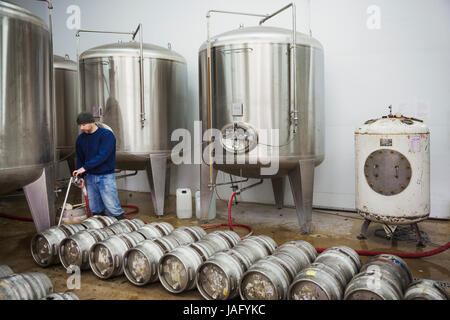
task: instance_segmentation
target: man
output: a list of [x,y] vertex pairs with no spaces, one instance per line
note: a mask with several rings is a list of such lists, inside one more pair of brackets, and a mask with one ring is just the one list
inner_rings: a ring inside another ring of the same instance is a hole
[[77,137],[76,144],[76,168],[78,169],[73,172],[73,176],[85,177],[80,188],[86,183],[88,197],[90,209],[93,215],[104,215],[105,207],[109,216],[113,216],[120,220],[125,218],[124,212],[120,205],[117,190],[114,171],[116,167],[116,140],[112,131],[97,126],[93,115],[89,112],[81,112],[77,118],[77,123],[83,132]]

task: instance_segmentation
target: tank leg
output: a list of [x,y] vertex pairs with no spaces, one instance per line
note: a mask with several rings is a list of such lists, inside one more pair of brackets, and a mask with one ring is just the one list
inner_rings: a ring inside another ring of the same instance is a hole
[[395,225],[391,225],[383,224],[383,227],[386,234],[386,239],[391,240],[393,237],[394,233],[397,228],[397,226]]
[[164,205],[166,186],[166,175],[167,167],[168,155],[164,154],[151,154],[150,157],[149,163],[147,167],[147,172],[151,194],[155,212],[158,217],[163,216],[164,212]]
[[300,160],[296,168],[288,174],[295,204],[301,232],[303,234],[307,234],[311,233],[312,215],[313,186],[314,180],[314,160]]
[[413,223],[412,225],[411,223],[411,228],[415,231],[417,239],[417,243],[416,246],[419,247],[424,247],[426,246],[424,242],[419,228],[417,223]]
[[[205,224],[208,220],[209,210],[211,204],[211,200],[213,195],[214,189],[207,186],[211,183],[210,174],[210,166],[202,162],[200,170],[200,222]],[[212,183],[215,183],[217,175],[217,170],[213,168],[212,171]]]
[[167,165],[166,173],[165,190],[165,197],[168,197],[170,194],[170,183],[171,169],[170,164],[168,167]]
[[277,209],[281,209],[283,208],[284,188],[284,177],[276,177],[278,178],[273,178],[271,179],[272,183],[272,187],[273,189],[276,207]]
[[371,222],[370,220],[366,219],[365,220],[362,226],[360,231],[360,235],[357,236],[357,239],[362,240],[368,239],[367,238],[367,231],[369,226]]
[[28,204],[37,232],[43,231],[49,228],[53,225],[55,225],[55,209],[54,180],[55,173],[52,165],[43,169],[42,174],[37,180],[23,187],[23,188]]
[[65,161],[67,161],[68,167],[70,171],[70,174],[72,174],[75,169],[75,159],[74,157],[70,157]]

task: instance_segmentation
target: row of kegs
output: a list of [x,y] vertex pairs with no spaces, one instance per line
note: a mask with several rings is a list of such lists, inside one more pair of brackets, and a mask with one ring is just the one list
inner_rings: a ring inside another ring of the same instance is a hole
[[[402,300],[424,299],[429,300],[448,300],[447,292],[430,279],[414,281],[407,265],[400,257],[384,253],[371,258],[363,265],[357,252],[346,246],[331,247],[319,254],[311,244],[303,240],[290,241],[278,246],[273,239],[265,235],[251,236],[242,240],[234,231],[215,231],[208,234],[201,227],[195,226],[176,228],[165,222],[155,222],[147,224],[138,219],[116,221],[112,217],[94,216],[78,224],[55,227],[36,235],[32,241],[33,256],[39,265],[44,266],[61,262],[66,269],[76,266],[83,270],[91,269],[98,278],[105,279],[123,275],[134,285],[143,286],[159,281],[166,290],[176,294],[196,288],[205,299],[216,300],[226,300],[238,297],[245,300]],[[47,251],[42,248],[52,248]]]
[[0,265],[0,300],[79,300],[78,296],[72,292],[55,293],[53,285],[46,273],[38,272],[14,273],[12,269],[7,265]]

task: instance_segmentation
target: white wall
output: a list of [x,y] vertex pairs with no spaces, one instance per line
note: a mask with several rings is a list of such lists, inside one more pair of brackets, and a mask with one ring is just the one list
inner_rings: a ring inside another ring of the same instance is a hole
[[[433,217],[450,218],[450,160],[449,126],[450,118],[450,0],[312,0],[311,10],[312,14],[311,25],[313,35],[324,45],[325,61],[326,159],[315,171],[314,205],[354,208],[354,128],[368,119],[378,117],[387,113],[387,106],[393,104],[393,110],[424,119],[431,131],[431,204]],[[197,55],[199,47],[206,37],[206,24],[205,13],[210,9],[215,9],[269,13],[287,4],[287,0],[168,0],[164,1],[148,0],[120,1],[116,0],[54,0],[54,46],[56,54],[63,55],[67,53],[74,59],[76,52],[75,31],[67,28],[66,21],[69,17],[65,10],[71,5],[78,5],[81,10],[81,28],[120,30],[131,30],[141,21],[144,27],[144,41],[164,46],[170,41],[173,49],[185,57],[188,64],[189,107],[198,115],[198,78]],[[198,188],[199,170],[194,166],[181,166],[172,171],[172,194],[178,186]],[[257,18],[214,15],[212,19],[212,35],[238,27],[241,22],[247,26],[257,24]],[[270,181],[265,183],[243,194],[241,200],[268,203],[274,203]],[[130,190],[149,191],[146,176],[144,171],[137,176],[120,182],[120,186]],[[81,51],[100,44],[117,41],[118,37],[108,36],[81,35]],[[306,32],[308,19],[307,1],[297,1],[297,29],[301,32]],[[15,0],[15,2],[47,20],[47,14],[44,3],[30,0]],[[366,24],[371,15],[366,12],[371,5],[376,5],[380,10],[380,29],[369,29]],[[285,12],[268,24],[281,27],[290,28],[290,12]],[[286,204],[294,204],[287,180],[285,198]],[[218,191],[222,197],[228,197],[231,191],[227,188],[222,188]]]

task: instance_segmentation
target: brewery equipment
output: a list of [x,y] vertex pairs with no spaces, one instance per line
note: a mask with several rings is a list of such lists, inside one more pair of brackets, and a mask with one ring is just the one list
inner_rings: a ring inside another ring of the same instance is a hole
[[[284,177],[288,175],[302,233],[309,233],[311,228],[314,168],[324,160],[323,101],[324,93],[323,70],[323,49],[321,43],[310,36],[295,31],[295,7],[293,3],[270,15],[263,15],[211,10],[207,13],[208,27],[208,39],[199,49],[200,104],[203,133],[207,133],[209,129],[217,129],[216,133],[210,131],[209,145],[203,151],[203,159],[201,167],[201,218],[206,220],[218,170],[231,174],[248,178],[271,178],[277,207],[282,209]],[[209,38],[209,19],[212,12],[250,15],[263,17],[259,26],[240,28]],[[265,21],[291,6],[293,13],[293,30],[262,26]]]
[[[183,126],[185,107],[187,96],[187,69],[185,59],[173,50],[142,42],[142,28],[140,24],[135,32],[123,33],[133,35],[133,40],[140,30],[140,41],[121,42],[99,46],[85,51],[79,57],[80,95],[82,109],[92,112],[100,124],[104,124],[112,130],[116,138],[116,154],[117,168],[127,170],[147,170],[150,189],[156,214],[160,217],[164,212],[164,197],[168,192],[169,175],[167,171],[172,144],[169,139],[172,131]],[[78,30],[77,38],[81,32],[104,32],[102,31]]]

